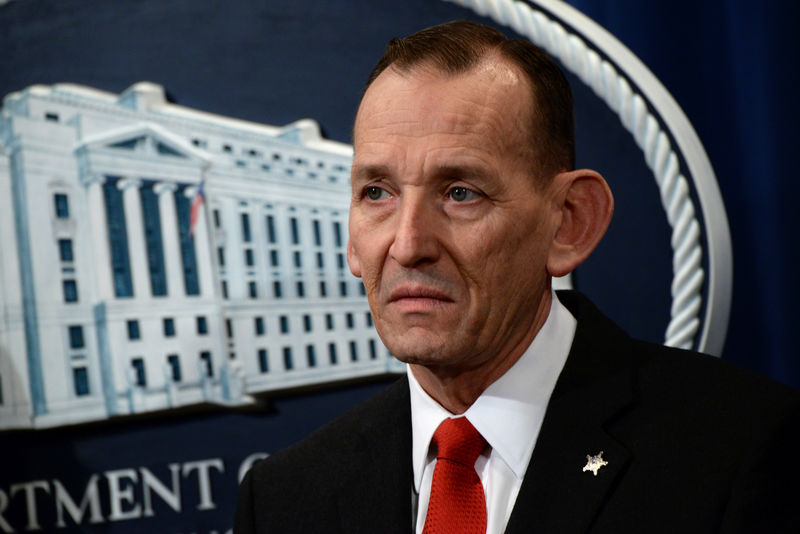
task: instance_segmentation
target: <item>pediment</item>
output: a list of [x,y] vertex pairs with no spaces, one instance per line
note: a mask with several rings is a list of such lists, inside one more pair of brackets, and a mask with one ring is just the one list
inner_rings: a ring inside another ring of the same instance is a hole
[[76,149],[80,151],[101,152],[133,157],[161,157],[181,161],[199,163],[205,166],[209,164],[211,159],[209,155],[193,146],[181,137],[174,134],[159,125],[147,122],[112,130],[86,138]]

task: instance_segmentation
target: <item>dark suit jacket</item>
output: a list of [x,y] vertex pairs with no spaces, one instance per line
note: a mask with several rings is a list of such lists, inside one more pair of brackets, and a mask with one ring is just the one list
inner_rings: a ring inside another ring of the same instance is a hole
[[[574,342],[547,409],[543,425],[506,531],[510,533],[647,532],[800,532],[800,393],[710,357],[632,340],[578,293],[559,293],[559,297],[579,321]],[[412,482],[410,415],[408,385],[405,377],[381,393],[291,447],[255,465],[241,485],[235,525],[235,533],[410,533]],[[587,455],[602,451],[607,464],[596,475],[582,471]]]

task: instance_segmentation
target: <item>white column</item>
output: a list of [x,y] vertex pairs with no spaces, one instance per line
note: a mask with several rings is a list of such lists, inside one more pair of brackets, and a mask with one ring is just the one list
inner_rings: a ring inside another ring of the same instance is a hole
[[149,283],[149,271],[143,224],[140,190],[141,180],[125,178],[118,181],[117,186],[123,193],[123,198],[126,226],[130,264],[132,272],[133,293],[136,298],[148,298],[151,294],[151,289]]
[[[207,205],[202,205],[198,211],[197,218],[194,228],[194,241],[200,289],[200,295],[204,298],[212,298],[214,295],[214,277],[211,269],[216,268],[212,262],[216,261],[212,253],[211,243],[209,234],[206,214],[207,210]],[[185,194],[189,199],[194,199],[197,191],[197,187],[190,187],[185,189]]]
[[94,261],[92,263],[95,269],[94,276],[96,280],[97,300],[110,300],[114,298],[114,292],[112,278],[108,225],[103,190],[104,176],[97,174],[91,176],[88,181],[88,195],[91,226],[91,235]]
[[[225,245],[225,259],[229,299],[234,300],[246,298],[245,267],[243,255],[243,238],[241,228],[241,217],[238,202],[231,197],[219,199],[219,207],[223,221],[223,226],[226,234]],[[251,228],[255,221],[251,221]]]
[[174,192],[178,187],[173,183],[160,183],[154,186],[154,192],[159,196],[158,200],[166,268],[167,292],[170,297],[186,296],[179,239],[179,231],[175,203]]

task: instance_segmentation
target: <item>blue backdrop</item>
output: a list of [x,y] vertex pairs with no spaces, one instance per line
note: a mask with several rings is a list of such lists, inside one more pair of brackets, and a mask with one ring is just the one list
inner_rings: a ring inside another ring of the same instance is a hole
[[[0,96],[32,85],[73,82],[117,93],[142,79],[162,84],[178,104],[223,115],[281,126],[304,116],[319,120],[327,137],[346,142],[363,81],[388,39],[452,18],[480,18],[452,4],[419,0],[392,2],[361,0],[343,2],[276,0],[268,2],[179,0],[174,2],[25,0],[0,4]],[[734,258],[733,309],[723,358],[800,388],[800,355],[790,334],[800,315],[794,303],[800,293],[794,270],[799,261],[795,202],[800,195],[792,160],[799,142],[797,88],[800,54],[796,30],[800,25],[800,5],[793,1],[764,2],[665,0],[571,0],[573,4],[620,39],[655,73],[685,111],[704,144],[718,178],[730,221]],[[114,523],[106,521],[83,528],[99,532],[139,532],[158,524],[157,531],[222,532],[230,526],[238,466],[252,452],[275,452],[383,386],[386,380],[271,400],[264,409],[232,415],[208,410],[59,429],[4,433],[0,439],[0,492],[15,484],[47,479],[52,494],[56,478],[78,499],[94,473],[145,467],[166,481],[169,464],[219,458],[226,468],[208,470],[215,489],[213,510],[196,510],[202,492],[196,478],[184,477],[184,514],[176,514],[159,501],[154,517]],[[619,283],[602,284],[593,263],[577,276],[578,284],[634,334],[657,341],[662,338],[669,298],[669,250],[656,249],[648,253],[657,260],[651,271],[627,273],[628,256],[622,255],[614,227],[607,242],[598,251],[597,263],[620,263]],[[616,120],[606,109],[588,102],[578,109],[579,164],[600,168],[617,192],[620,218],[636,221],[642,213],[661,211],[654,195],[626,187],[625,173],[646,172],[641,161],[617,153],[634,141],[619,132],[609,136],[600,121]],[[20,491],[0,515],[22,531],[29,518]],[[653,241],[668,240],[668,227],[661,221],[647,235],[632,236],[636,251]],[[52,499],[39,491],[39,520],[46,530],[56,522]],[[641,303],[649,313],[625,313],[616,303]],[[101,478],[100,489],[107,510],[107,480]],[[580,100],[589,90],[573,83]],[[603,145],[592,142],[607,135]]]

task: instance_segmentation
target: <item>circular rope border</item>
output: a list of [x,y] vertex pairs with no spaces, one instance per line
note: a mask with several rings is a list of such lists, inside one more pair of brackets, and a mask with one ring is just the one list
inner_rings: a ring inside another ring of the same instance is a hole
[[[666,330],[664,344],[672,347],[693,348],[693,342],[701,326],[702,291],[705,275],[702,265],[703,249],[700,241],[701,231],[687,181],[680,171],[679,161],[658,121],[648,110],[647,101],[633,89],[627,80],[615,67],[587,45],[580,36],[570,32],[560,23],[525,3],[513,0],[444,0],[460,5],[512,28],[561,61],[568,70],[577,76],[599,96],[620,119],[621,123],[633,136],[654,176],[660,192],[661,202],[672,230],[671,245],[673,252],[673,277],[671,285],[672,301],[669,324]],[[709,279],[709,303],[706,323],[711,313],[714,299],[722,310],[722,333],[717,332],[711,343],[706,327],[696,349],[720,354],[727,325],[730,303],[730,269],[728,265],[728,280],[716,287]],[[727,255],[730,255],[730,239],[723,206],[722,211],[725,233],[720,240],[728,242]],[[711,291],[721,289],[724,294],[727,285],[727,295],[714,297]],[[708,162],[707,168],[715,189],[717,184]],[[709,260],[711,273],[714,274],[711,256]]]

